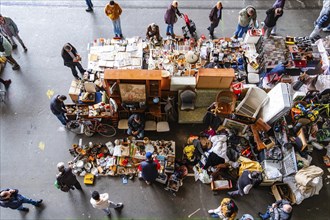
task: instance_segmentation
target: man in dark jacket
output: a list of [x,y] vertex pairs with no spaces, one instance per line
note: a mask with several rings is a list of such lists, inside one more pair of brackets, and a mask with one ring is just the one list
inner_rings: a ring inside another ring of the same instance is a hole
[[209,15],[209,19],[211,23],[209,27],[206,29],[208,29],[210,34],[209,35],[212,40],[214,39],[214,30],[217,26],[218,27],[219,22],[222,18],[222,3],[219,1],[212,9]]
[[276,23],[279,17],[281,17],[283,14],[283,9],[281,8],[271,8],[266,11],[266,17],[264,21],[264,27],[263,27],[265,32],[265,36],[267,39],[270,35],[273,29],[276,25]]
[[80,55],[77,52],[76,48],[71,45],[70,43],[67,43],[63,46],[61,54],[64,61],[64,65],[70,68],[74,77],[77,79],[81,79],[80,78],[78,75],[76,68],[77,67],[82,75],[83,75],[86,70],[84,69],[80,63],[81,59]]
[[29,210],[29,208],[23,207],[23,203],[26,203],[31,204],[37,207],[39,207],[41,204],[43,200],[41,199],[37,201],[27,198],[24,196],[18,193],[19,191],[16,189],[8,189],[10,188],[3,190],[0,191],[0,206],[5,208],[9,208],[28,212]]
[[258,214],[261,219],[264,220],[268,219],[273,220],[287,220],[291,219],[292,211],[292,206],[291,206],[289,201],[285,200],[279,200],[277,201],[267,208],[267,210],[265,214],[262,214],[260,211]]
[[136,136],[138,138],[143,138],[144,136],[144,131],[145,123],[143,119],[141,118],[139,114],[134,114],[130,116],[128,120],[128,127],[127,134],[130,135]]
[[167,27],[166,35],[169,36],[175,37],[174,32],[174,23],[178,22],[177,21],[177,17],[176,14],[181,17],[182,16],[181,13],[178,8],[178,3],[177,1],[173,1],[171,5],[168,8],[166,12],[164,17],[165,21],[165,22],[168,26]]
[[160,165],[158,161],[156,160],[154,161],[152,157],[152,153],[151,152],[147,152],[146,155],[146,161],[143,161],[140,165],[138,169],[142,172],[142,177],[148,185],[155,181],[158,176],[158,170],[160,169]]
[[62,95],[56,95],[52,97],[50,104],[50,108],[53,114],[60,120],[63,125],[66,125],[67,121],[65,114],[67,111],[65,108],[64,101],[67,99],[66,96]]
[[65,168],[65,166],[63,162],[59,162],[57,165],[57,167],[60,173],[58,174],[57,175],[57,180],[58,184],[62,187],[65,186],[69,187],[68,191],[70,189],[74,190],[74,187],[79,190],[82,190],[82,188],[76,177],[72,172],[71,163],[70,166],[67,168]]
[[251,172],[247,170],[245,170],[239,178],[237,182],[237,187],[238,189],[236,191],[228,192],[228,195],[230,196],[234,196],[241,195],[239,196],[247,195],[252,187],[260,183],[260,178],[259,178],[261,174],[260,173],[255,171]]

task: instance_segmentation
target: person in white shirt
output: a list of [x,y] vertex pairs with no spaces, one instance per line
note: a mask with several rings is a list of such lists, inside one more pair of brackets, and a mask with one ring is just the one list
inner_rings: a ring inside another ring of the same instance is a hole
[[92,197],[90,200],[90,202],[94,208],[98,209],[102,209],[109,217],[111,214],[110,208],[113,208],[117,210],[121,210],[123,207],[123,203],[117,203],[117,204],[109,200],[109,194],[107,193],[99,194],[99,192],[93,190]]

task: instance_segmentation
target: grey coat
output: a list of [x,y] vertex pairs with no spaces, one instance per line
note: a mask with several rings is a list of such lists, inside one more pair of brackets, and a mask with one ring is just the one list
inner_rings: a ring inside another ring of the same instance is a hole
[[5,23],[0,25],[1,32],[2,32],[8,36],[13,37],[11,36],[15,36],[17,35],[19,31],[17,26],[14,21],[10,18],[8,17],[4,17]]

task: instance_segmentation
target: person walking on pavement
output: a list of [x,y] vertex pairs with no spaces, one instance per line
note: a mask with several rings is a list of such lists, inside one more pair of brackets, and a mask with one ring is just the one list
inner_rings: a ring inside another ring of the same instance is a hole
[[76,177],[72,172],[72,165],[70,162],[68,168],[65,167],[64,162],[59,162],[57,165],[57,167],[59,172],[57,175],[57,182],[61,188],[66,188],[66,190],[61,190],[64,191],[74,190],[74,187],[79,190],[82,190],[82,188],[79,182]]
[[50,108],[52,112],[61,122],[64,126],[67,124],[67,119],[65,115],[65,114],[67,111],[65,107],[64,102],[67,98],[66,96],[62,95],[56,95],[54,96],[53,96],[50,102]]
[[106,5],[104,10],[106,15],[112,20],[114,29],[115,38],[123,38],[121,27],[120,18],[121,13],[122,15],[122,10],[119,4],[112,0]]
[[315,22],[314,23],[315,26],[314,29],[310,35],[309,38],[313,40],[320,38],[319,33],[320,35],[321,30],[326,31],[327,31],[328,27],[330,32],[330,0],[324,0],[322,9],[320,12],[319,16]]
[[43,201],[42,199],[38,200],[36,200],[30,199],[18,193],[19,191],[18,189],[14,189],[6,188],[8,189],[1,190],[0,193],[0,206],[6,208],[16,209],[16,210],[28,212],[29,210],[29,208],[23,206],[24,203],[26,203],[34,205],[34,206],[39,207]]
[[114,208],[116,210],[120,211],[123,207],[124,206],[123,203],[117,203],[117,204],[109,200],[109,194],[107,193],[99,194],[99,192],[97,191],[93,191],[92,196],[92,197],[90,200],[90,202],[94,208],[103,210],[109,217],[111,214],[110,208]]
[[61,55],[64,61],[64,65],[70,68],[74,77],[79,80],[81,79],[78,75],[76,68],[77,66],[82,76],[86,70],[83,68],[80,62],[81,61],[81,57],[78,53],[76,49],[72,44],[68,43],[67,43],[63,46],[62,50]]
[[0,13],[0,29],[2,33],[9,37],[12,45],[12,48],[15,49],[17,48],[17,44],[15,42],[13,37],[15,37],[19,42],[23,48],[26,53],[27,49],[27,48],[20,37],[18,28],[16,24],[12,19],[8,17],[3,17]]
[[264,26],[263,26],[265,34],[265,38],[269,38],[273,29],[276,25],[277,21],[283,14],[283,9],[281,8],[271,8],[266,11],[266,17],[264,21]]
[[289,201],[285,200],[278,200],[270,206],[269,205],[265,214],[262,214],[260,211],[258,214],[261,219],[264,220],[268,219],[273,220],[287,220],[291,219],[292,213],[292,206],[291,206]]
[[0,56],[4,56],[12,66],[13,71],[14,70],[18,70],[20,69],[20,65],[17,62],[12,56],[12,46],[8,39],[0,33]]
[[182,17],[182,15],[178,8],[178,3],[177,1],[173,1],[171,5],[168,8],[164,16],[165,23],[167,24],[167,28],[166,33],[167,36],[172,36],[173,38],[175,37],[174,30],[174,25],[177,21],[178,19],[176,15],[177,15],[180,17]]
[[[257,13],[254,7],[250,5],[240,11],[239,14],[238,21],[238,25],[233,37],[234,39],[241,38],[242,38],[244,34],[248,31],[250,23],[251,23],[253,29],[255,26],[257,29],[257,20],[256,22],[257,17]],[[251,22],[252,20],[252,24]]]
[[0,83],[2,83],[5,87],[6,89],[9,88],[10,84],[11,84],[11,80],[10,79],[6,80],[3,80],[1,77],[0,79]]
[[214,39],[214,30],[217,26],[218,27],[219,22],[222,18],[222,12],[223,6],[222,8],[222,3],[219,1],[212,9],[209,15],[209,19],[211,23],[209,27],[207,28],[209,31],[209,35],[212,40]]
[[86,1],[86,5],[89,7],[84,11],[89,12],[93,12],[93,5],[92,0],[84,0]]
[[[284,9],[285,1],[286,0],[276,0],[273,5],[272,7],[275,8],[282,8],[282,10]],[[274,35],[276,34],[276,23],[271,32],[272,35]]]
[[158,176],[158,170],[160,169],[160,165],[158,161],[159,160],[153,160],[152,154],[151,152],[147,152],[146,155],[146,161],[141,162],[141,163],[138,168],[142,175],[142,177],[148,185],[155,181]]

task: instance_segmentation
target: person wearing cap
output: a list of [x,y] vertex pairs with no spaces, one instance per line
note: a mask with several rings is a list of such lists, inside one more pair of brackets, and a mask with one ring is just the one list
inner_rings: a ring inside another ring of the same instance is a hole
[[69,189],[74,190],[74,187],[79,190],[82,190],[82,188],[79,182],[76,177],[72,172],[72,168],[71,163],[66,169],[64,162],[59,162],[57,165],[57,166],[59,172],[56,177],[57,181],[60,186],[67,186]]
[[247,195],[252,187],[259,184],[260,182],[260,178],[259,178],[261,174],[260,173],[255,171],[251,172],[249,170],[245,170],[239,178],[237,182],[237,190],[226,193],[230,196],[235,196],[239,195],[242,196]]
[[292,206],[291,206],[289,201],[285,200],[278,200],[270,206],[269,205],[265,214],[262,214],[260,211],[258,214],[261,219],[264,220],[268,219],[273,220],[287,220],[291,219],[292,213]]
[[146,155],[146,161],[144,161],[139,165],[138,170],[141,172],[142,176],[142,177],[148,185],[155,181],[158,176],[158,170],[160,169],[160,165],[157,159],[153,160],[152,154],[151,152],[147,152]]
[[129,117],[128,122],[128,127],[127,134],[130,135],[136,136],[138,138],[143,138],[144,136],[144,131],[145,123],[141,116],[138,114],[133,114]]
[[57,95],[53,96],[50,102],[50,108],[52,112],[60,121],[63,125],[66,125],[67,123],[67,119],[65,115],[65,114],[67,111],[65,107],[64,102],[67,98],[66,96],[62,95]]
[[81,60],[81,58],[76,49],[72,44],[68,43],[67,43],[63,46],[62,50],[61,55],[64,61],[64,66],[66,66],[70,68],[74,77],[78,80],[80,80],[80,78],[78,75],[76,68],[78,68],[82,76],[86,71],[82,66],[80,62]]
[[232,199],[228,198],[224,198],[221,202],[219,207],[215,209],[208,210],[208,212],[212,218],[220,218],[226,220],[234,220],[238,212],[238,208],[234,201]]
[[12,19],[8,17],[3,17],[0,13],[0,31],[10,38],[11,44],[12,44],[12,48],[15,49],[17,48],[17,45],[13,37],[15,37],[19,42],[23,48],[26,53],[27,49],[27,48],[18,34],[19,32],[18,28],[16,24]]
[[182,17],[182,15],[178,8],[178,3],[177,1],[173,1],[171,5],[170,5],[166,11],[165,15],[164,16],[165,23],[167,24],[167,28],[166,35],[169,36],[175,37],[174,32],[174,25],[177,21],[177,19],[178,19],[176,15]]
[[12,189],[8,188],[6,189],[0,190],[0,206],[6,208],[16,209],[16,210],[28,212],[30,208],[24,207],[23,208],[23,204],[26,203],[31,204],[37,207],[39,207],[43,201],[42,199],[38,200],[36,200],[30,199],[18,193],[20,191],[17,189]]
[[209,19],[211,23],[209,27],[207,28],[209,31],[209,35],[212,40],[214,39],[214,30],[217,26],[218,27],[219,22],[222,18],[222,12],[223,6],[222,8],[222,3],[219,1],[212,9],[209,15]]
[[115,37],[118,38],[123,38],[121,27],[120,18],[121,13],[122,15],[122,10],[119,4],[112,0],[106,5],[104,10],[106,15],[112,20],[114,29]]
[[256,9],[252,6],[250,5],[243,9],[239,12],[238,25],[233,37],[232,37],[233,39],[242,38],[249,28],[250,22],[252,26],[257,28],[257,23],[256,18],[257,20],[257,14]]
[[12,56],[12,46],[7,37],[1,34],[0,35],[0,56],[4,56],[12,66],[13,71],[14,70],[18,70],[20,69],[20,65],[17,62]]
[[109,194],[107,193],[99,194],[99,192],[97,191],[93,191],[92,193],[92,197],[90,200],[90,202],[94,208],[103,210],[109,217],[111,214],[110,208],[113,208],[118,211],[122,209],[124,205],[122,204],[124,203],[117,203],[117,204],[109,200]]

